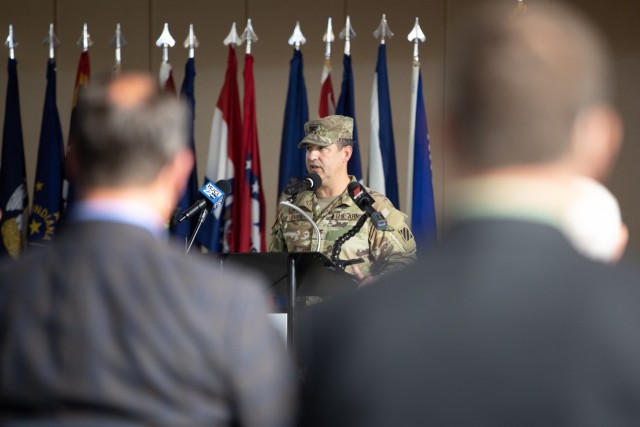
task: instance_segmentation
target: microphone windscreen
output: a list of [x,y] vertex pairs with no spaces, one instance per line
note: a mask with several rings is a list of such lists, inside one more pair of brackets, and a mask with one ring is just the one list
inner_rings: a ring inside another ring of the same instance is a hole
[[309,189],[315,189],[321,186],[322,184],[322,180],[320,176],[316,173],[310,173],[309,176],[313,183],[313,186]]
[[215,184],[225,195],[228,195],[231,191],[231,186],[228,180],[222,179],[217,181]]

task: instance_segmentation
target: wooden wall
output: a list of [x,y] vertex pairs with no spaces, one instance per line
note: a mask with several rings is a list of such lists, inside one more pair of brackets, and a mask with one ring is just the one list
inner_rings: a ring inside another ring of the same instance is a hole
[[[446,201],[444,197],[445,180],[442,128],[442,111],[446,101],[446,82],[447,36],[450,23],[478,1],[470,0],[325,0],[321,1],[299,0],[113,0],[106,2],[79,0],[0,0],[0,35],[4,38],[10,23],[20,44],[16,50],[18,67],[29,195],[31,199],[44,95],[47,51],[41,44],[52,22],[61,44],[57,51],[58,81],[58,103],[65,140],[68,133],[71,98],[80,49],[76,43],[81,34],[83,23],[87,23],[94,44],[90,49],[92,76],[110,73],[115,51],[109,46],[118,22],[128,43],[123,50],[123,69],[158,71],[163,49],[154,46],[164,23],[168,23],[177,45],[168,52],[177,86],[181,85],[187,53],[182,44],[191,22],[201,45],[196,52],[196,117],[195,130],[198,173],[201,179],[204,173],[212,114],[224,77],[227,50],[222,42],[234,21],[241,32],[250,17],[259,40],[254,47],[258,127],[264,188],[267,201],[267,229],[274,220],[279,156],[291,49],[287,42],[298,20],[308,41],[302,48],[310,117],[316,117],[324,52],[322,39],[328,17],[332,17],[335,35],[344,27],[345,15],[350,15],[357,37],[351,42],[356,96],[356,112],[364,171],[366,171],[369,142],[369,104],[378,43],[372,36],[384,12],[395,35],[387,44],[388,64],[402,210],[405,205],[412,44],[406,38],[417,16],[428,40],[420,49],[432,153],[437,212],[441,228]],[[618,103],[626,124],[625,144],[616,170],[608,184],[620,201],[631,235],[631,245],[640,250],[640,200],[636,196],[635,184],[640,178],[636,164],[640,150],[637,141],[640,136],[640,41],[640,8],[631,0],[617,0],[614,4],[592,0],[575,0],[576,4],[588,12],[608,36],[615,56],[620,90]],[[343,42],[338,39],[333,46],[333,81],[337,100],[340,90]],[[4,117],[4,96],[6,85],[6,69],[3,64],[0,74],[0,117]],[[561,0],[527,0],[528,7],[552,7]],[[243,48],[238,49],[239,83],[242,92]]]

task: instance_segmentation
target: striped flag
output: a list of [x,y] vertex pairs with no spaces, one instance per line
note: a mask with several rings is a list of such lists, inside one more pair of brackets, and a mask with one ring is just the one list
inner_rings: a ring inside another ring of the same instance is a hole
[[353,137],[354,143],[353,148],[353,152],[348,164],[348,174],[355,176],[358,181],[362,181],[362,176],[361,157],[359,147],[357,127],[355,113],[355,99],[354,82],[351,59],[350,55],[344,54],[343,61],[343,76],[340,94],[336,110],[336,114],[351,117],[353,120]]
[[[69,135],[67,147],[67,151],[69,150],[75,137],[76,129],[76,109],[79,93],[84,85],[88,84],[90,80],[90,60],[88,51],[83,51],[80,56],[76,75],[73,95],[72,100],[72,109],[71,114]],[[68,176],[66,176],[63,186],[63,197],[65,201],[64,211],[68,210],[73,205],[75,197],[75,192],[74,187]]]
[[396,208],[399,208],[399,201],[394,138],[386,61],[386,44],[380,44],[378,50],[378,56],[371,98],[371,126],[368,186],[377,191],[387,196]]
[[47,84],[43,112],[33,197],[33,203],[29,223],[29,246],[49,245],[56,232],[63,206],[64,143],[56,101],[56,69],[55,60],[49,59],[47,66]]
[[261,179],[260,158],[258,140],[256,116],[255,86],[254,82],[253,65],[254,59],[251,54],[246,54],[244,72],[244,112],[242,134],[242,153],[241,158],[244,162],[243,168],[244,174],[238,174],[237,189],[234,206],[235,211],[234,218],[234,228],[237,239],[237,252],[261,252],[265,250],[265,202]]
[[26,173],[21,120],[17,70],[17,61],[9,58],[8,65],[8,79],[6,99],[2,146],[2,155],[0,165],[0,233],[2,238],[0,242],[0,257],[9,256],[17,259],[24,246],[25,223],[28,205],[28,197],[26,187]]
[[430,151],[430,144],[425,105],[422,93],[422,80],[419,61],[414,61],[412,72],[411,109],[409,143],[407,211],[411,216],[411,228],[419,247],[427,247],[435,243],[437,239],[437,234]]
[[[189,123],[189,145],[193,153],[194,159],[196,159],[194,133],[195,105],[194,85],[195,79],[195,62],[194,58],[188,58],[185,67],[185,74],[181,89],[181,95],[186,101],[189,107],[190,118]],[[195,161],[192,170],[184,191],[178,203],[176,212],[180,213],[192,206],[198,200],[198,187],[197,170]],[[180,223],[172,222],[169,230],[181,240],[189,239],[195,226],[198,217],[192,217]]]
[[292,179],[299,179],[307,174],[305,158],[306,153],[304,149],[298,147],[299,142],[304,138],[304,125],[309,120],[307,95],[303,72],[303,57],[301,51],[295,49],[290,64],[290,71],[282,137],[279,169],[278,190],[279,196]]
[[221,179],[229,180],[232,189],[225,199],[224,203],[214,210],[213,214],[205,222],[198,236],[198,242],[213,253],[230,252],[235,250],[232,231],[232,208],[235,188],[234,179],[234,172],[237,168],[237,160],[241,157],[239,152],[242,135],[242,128],[237,79],[237,62],[235,49],[230,43],[229,48],[227,66],[224,83],[217,102],[213,117],[210,142],[205,175],[205,182],[210,181],[214,183]]
[[335,114],[336,108],[335,100],[331,75],[332,68],[330,58],[326,58],[325,61],[322,72],[321,81],[321,87],[319,107],[319,117],[321,118]]

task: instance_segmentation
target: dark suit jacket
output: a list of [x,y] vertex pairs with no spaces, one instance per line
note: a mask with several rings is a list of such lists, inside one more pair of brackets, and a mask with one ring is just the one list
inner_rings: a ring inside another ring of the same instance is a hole
[[247,426],[286,426],[291,394],[288,360],[282,339],[267,319],[266,293],[257,279],[228,269],[221,275],[212,260],[205,262],[198,254],[184,255],[183,250],[158,241],[146,230],[129,225],[103,222],[72,223],[50,249],[29,251],[15,264],[5,264],[0,269],[0,414],[2,420],[25,417],[77,420],[124,420],[149,425],[224,426],[235,422]]
[[301,426],[608,426],[640,426],[640,299],[638,271],[621,266],[614,268],[592,262],[578,255],[558,230],[544,225],[510,220],[486,220],[460,224],[449,233],[441,247],[432,255],[422,256],[418,264],[346,298],[323,303],[300,324],[301,363],[306,377],[302,395]]

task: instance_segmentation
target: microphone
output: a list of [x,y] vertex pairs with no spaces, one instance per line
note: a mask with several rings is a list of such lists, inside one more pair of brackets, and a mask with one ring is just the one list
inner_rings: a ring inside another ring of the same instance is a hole
[[310,173],[308,176],[288,186],[284,189],[284,194],[289,196],[293,196],[302,191],[311,190],[321,186],[323,181],[317,173]]
[[189,218],[203,209],[210,203],[212,206],[212,210],[222,203],[224,196],[231,191],[231,186],[228,180],[221,179],[214,184],[208,181],[199,191],[204,197],[185,210],[178,221],[179,223]]
[[383,215],[375,210],[373,207],[375,201],[373,198],[359,182],[351,182],[347,187],[349,195],[359,208],[369,216],[375,228],[382,231],[387,230],[387,222]]

